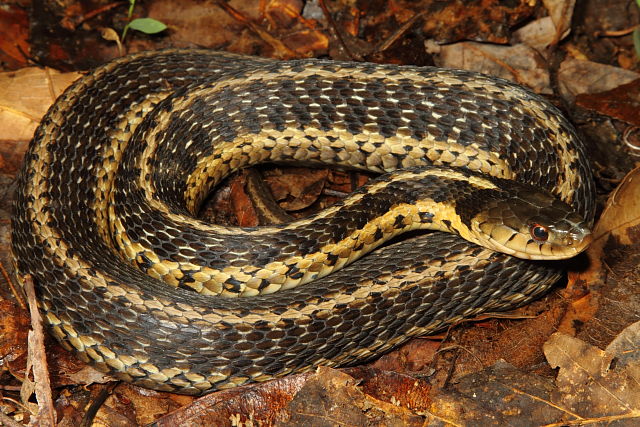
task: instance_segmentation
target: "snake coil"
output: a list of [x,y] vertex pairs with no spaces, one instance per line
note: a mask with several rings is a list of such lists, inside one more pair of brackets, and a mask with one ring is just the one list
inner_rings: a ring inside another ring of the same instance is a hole
[[[594,221],[594,187],[582,146],[570,124],[544,99],[507,81],[464,71],[310,60],[281,62],[202,50],[172,50],[141,53],[111,62],[78,80],[60,97],[42,121],[29,148],[19,178],[12,237],[17,273],[34,277],[41,309],[56,338],[83,358],[119,378],[148,388],[196,394],[307,370],[316,365],[342,366],[366,361],[411,338],[488,310],[505,310],[535,299],[560,277],[559,262],[523,260],[485,248],[449,233],[430,233],[380,249],[356,262],[352,261],[397,234],[426,224],[464,236],[487,232],[501,244],[534,247],[540,257],[550,256],[551,229],[543,223],[546,213],[571,209],[556,232],[566,236],[582,216],[584,230]],[[242,229],[209,225],[193,216],[206,193],[233,170],[264,161],[322,164],[387,173],[343,202],[307,220],[267,228]],[[526,206],[541,205],[540,212],[532,215],[517,207],[509,208],[497,197],[513,190]],[[520,238],[518,218],[532,216]],[[477,200],[494,203],[490,209],[470,208]]]

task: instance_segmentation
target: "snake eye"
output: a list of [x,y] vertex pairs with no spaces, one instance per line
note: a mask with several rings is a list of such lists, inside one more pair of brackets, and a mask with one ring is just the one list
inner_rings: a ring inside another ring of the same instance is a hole
[[549,233],[548,228],[542,225],[538,224],[533,224],[530,228],[530,233],[534,240],[541,242],[547,241],[549,237]]

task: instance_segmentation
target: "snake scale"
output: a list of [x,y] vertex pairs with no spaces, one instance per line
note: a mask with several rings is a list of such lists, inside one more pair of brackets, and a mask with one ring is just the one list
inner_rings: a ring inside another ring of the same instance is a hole
[[[38,127],[20,172],[13,224],[12,247],[19,279],[29,274],[35,282],[41,310],[55,337],[85,360],[123,380],[153,389],[198,394],[307,370],[317,365],[346,366],[369,360],[414,336],[426,334],[482,312],[510,309],[538,297],[562,275],[562,262],[545,260],[569,258],[585,248],[594,214],[594,186],[581,144],[570,124],[544,99],[510,82],[466,71],[319,60],[276,61],[203,50],[188,49],[140,53],[110,62],[78,80],[56,101]],[[328,165],[382,173],[343,201],[311,217],[286,224],[254,228],[223,227],[201,221],[196,215],[205,196],[232,171],[262,162]],[[404,232],[426,228],[445,232],[424,233],[394,244],[382,244]]]

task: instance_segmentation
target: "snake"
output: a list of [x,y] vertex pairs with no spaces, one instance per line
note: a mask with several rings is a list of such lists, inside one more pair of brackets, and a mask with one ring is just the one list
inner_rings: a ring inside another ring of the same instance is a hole
[[[19,174],[12,224],[12,250],[19,282],[32,278],[43,317],[54,337],[83,360],[121,380],[151,389],[197,395],[327,366],[350,366],[371,360],[416,336],[427,335],[484,312],[508,310],[538,298],[561,278],[567,259],[579,254],[590,243],[595,207],[595,188],[583,146],[570,122],[549,101],[510,81],[462,70],[309,59],[282,61],[200,49],[173,49],[143,52],[116,59],[81,77],[59,97],[38,125]],[[211,224],[198,216],[204,200],[230,173],[259,163],[292,164],[373,172],[377,176],[347,197],[309,217],[282,224],[247,227]]]

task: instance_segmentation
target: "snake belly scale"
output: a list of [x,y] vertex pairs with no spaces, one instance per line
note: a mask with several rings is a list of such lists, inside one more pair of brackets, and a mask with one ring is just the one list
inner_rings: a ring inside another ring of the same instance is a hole
[[[191,49],[141,53],[111,62],[80,79],[60,97],[42,121],[27,152],[19,180],[13,224],[12,246],[19,278],[29,273],[36,283],[40,307],[56,338],[83,358],[120,379],[153,389],[198,394],[307,370],[318,365],[343,366],[367,361],[409,339],[489,310],[505,310],[535,299],[562,275],[558,262],[520,259],[491,249],[536,259],[567,258],[583,249],[594,213],[594,187],[582,146],[570,124],[545,100],[510,82],[464,71],[310,60],[284,62]],[[194,217],[203,199],[229,172],[261,162],[327,165],[385,173],[344,201],[308,219],[271,227],[244,229],[208,224]],[[381,248],[355,261],[395,236],[420,227],[453,233],[430,233]],[[546,216],[565,211],[558,225],[540,225]],[[532,236],[514,231],[524,214]],[[472,204],[481,199],[494,204],[485,210]],[[538,214],[523,213],[524,207],[540,205]],[[492,236],[487,248],[478,245],[487,233]],[[515,201],[504,202],[501,195],[513,192]],[[560,245],[550,245],[553,229]]]

